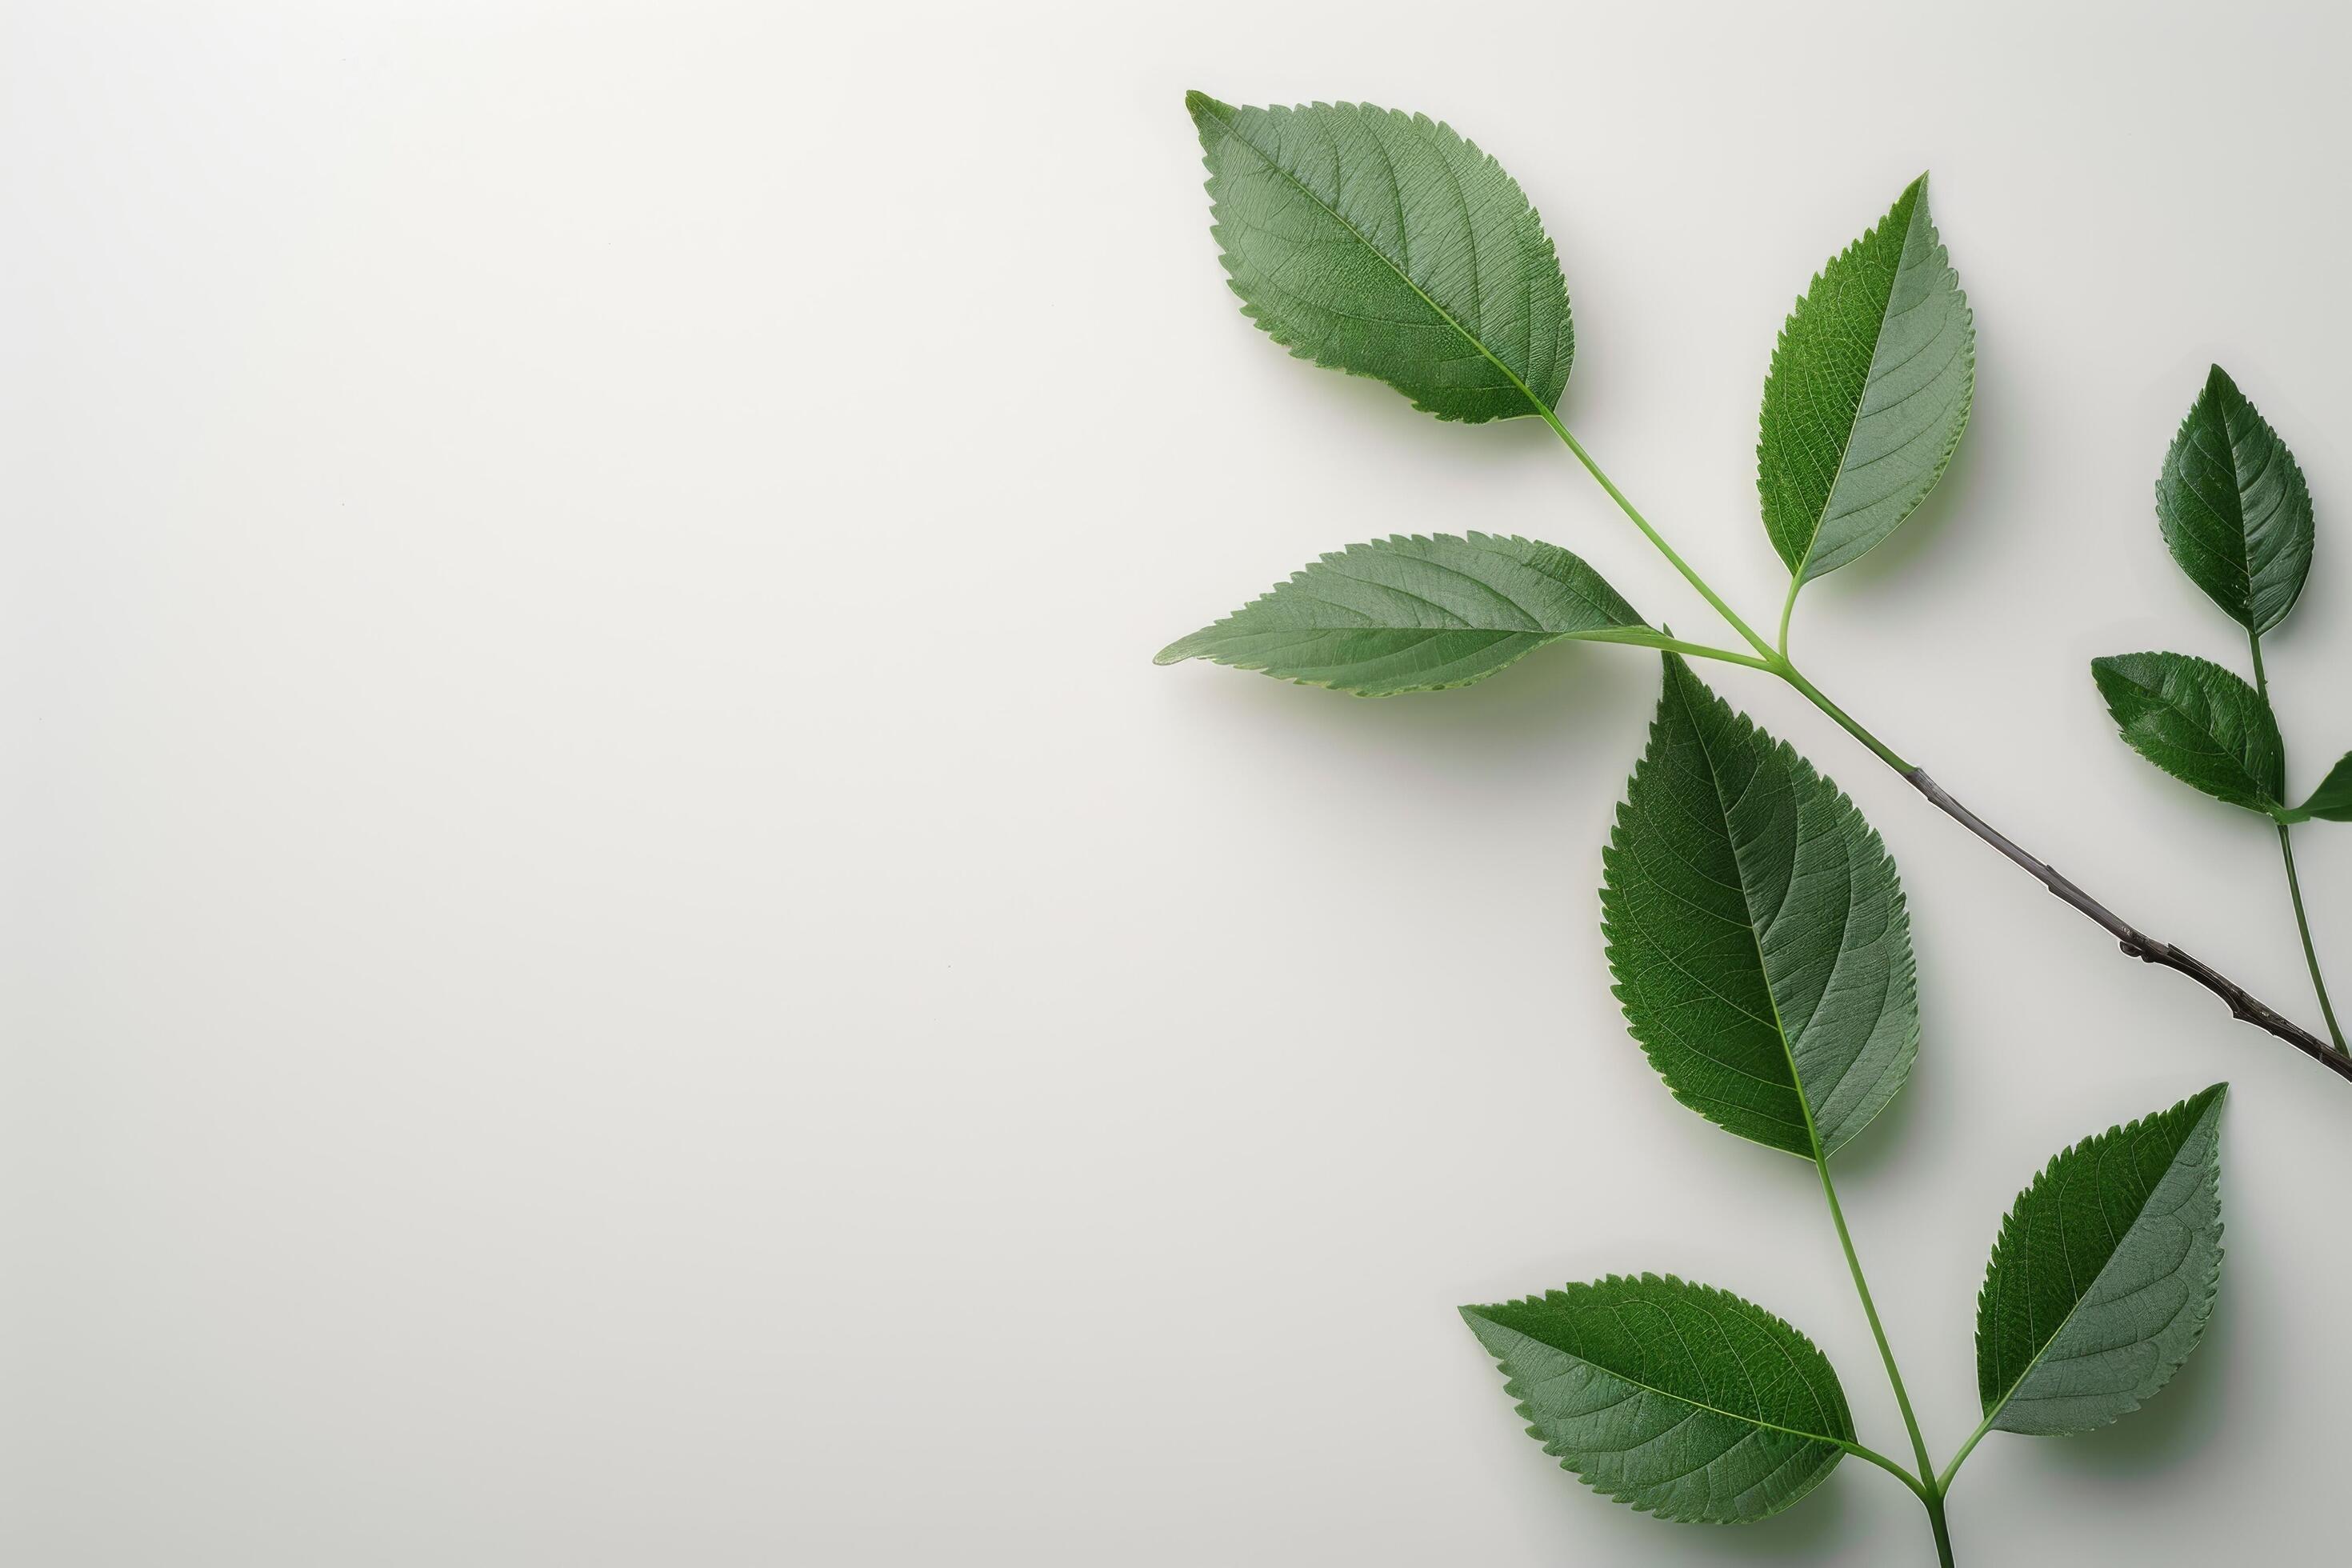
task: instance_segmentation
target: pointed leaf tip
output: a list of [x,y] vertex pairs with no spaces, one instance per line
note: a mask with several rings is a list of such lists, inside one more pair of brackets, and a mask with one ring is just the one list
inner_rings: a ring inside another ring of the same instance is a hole
[[2157,512],[2166,545],[2186,575],[2235,621],[2258,636],[2280,625],[2298,599],[2308,575],[2315,537],[2314,512],[2305,479],[2288,446],[2217,363],[2183,420],[2166,455],[2157,485]]
[[1445,689],[1482,680],[1552,641],[1603,637],[1628,641],[1648,633],[1636,612],[1591,567],[1565,549],[1520,538],[1474,534],[1389,537],[1327,554],[1223,619],[1167,647],[1154,661],[1163,665],[1198,657],[1298,682],[1373,697]]
[[2083,1141],[2057,1155],[2018,1198],[2000,1227],[1978,1303],[1977,1352],[1980,1399],[1991,1426],[2031,1435],[2061,1436],[2101,1427],[2138,1407],[2168,1383],[2200,1338],[2216,1296],[2221,1254],[2219,1199],[2218,1107],[2229,1086],[2220,1082],[2173,1107]]
[[1966,426],[1973,395],[1973,322],[1967,300],[1927,209],[1927,174],[1923,172],[1871,229],[1824,265],[1787,320],[1773,355],[1759,418],[1758,484],[1764,527],[1799,586],[1867,552],[1908,519],[1939,481]]

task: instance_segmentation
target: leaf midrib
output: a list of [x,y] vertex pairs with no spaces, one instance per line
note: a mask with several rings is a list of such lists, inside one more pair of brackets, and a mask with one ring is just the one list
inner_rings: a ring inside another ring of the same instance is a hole
[[[1905,236],[1889,279],[1886,296],[1880,308],[1877,331],[1874,337],[1870,366],[1865,367],[1863,389],[1831,476],[1831,481],[1794,570],[1801,584],[1814,559],[1814,552],[1839,486],[1845,473],[1845,462],[1859,429],[1863,401],[1866,399],[1896,287],[1901,276],[1903,257],[1907,248],[1911,221],[1906,220]],[[1918,204],[1915,202],[1913,218],[1927,195],[1923,188]]]
[[[1403,268],[1347,217],[1244,135],[1234,121],[1217,111],[1231,107],[1220,103],[1207,111],[1232,138],[1251,150],[1265,164],[1332,217],[1393,273],[1444,322],[1507,378],[1511,384],[1540,415],[1554,418],[1553,411],[1532,393],[1524,381],[1448,310],[1438,302]],[[1446,165],[1466,213],[1466,196],[1460,192],[1458,176]],[[1391,162],[1391,187],[1401,200],[1401,183],[1395,179]],[[1474,250],[1475,224],[1469,226]]]
[[1507,1330],[1570,1360],[1601,1372],[1629,1386],[1705,1413],[1762,1430],[1773,1431],[1811,1441],[1822,1442],[1846,1452],[1851,1447],[1851,1440],[1824,1434],[1808,1432],[1756,1417],[1729,1411],[1671,1390],[1661,1388],[1620,1372],[1591,1357],[1566,1350],[1480,1312],[1482,1320]]
[[1686,689],[1678,692],[1703,755],[1706,759],[1709,781],[1725,823],[1725,837],[1741,879],[1740,891],[1743,906],[1748,911],[1747,929],[1758,958],[1765,994],[1771,1010],[1774,1033],[1782,1047],[1790,1085],[1798,1100],[1812,1162],[1817,1168],[1824,1166],[1826,1156],[1772,983],[1770,967],[1762,947],[1744,865],[1731,832],[1729,804],[1724,801],[1720,772],[1707,742],[1706,730],[1693,709]]
[[[1987,1426],[1997,1420],[2016,1395],[2025,1380],[2041,1365],[2053,1343],[2063,1334],[2121,1254],[2125,1242],[2147,1215],[2148,1199],[2152,1199],[2158,1184],[2152,1184],[2147,1197],[2137,1207],[2132,1219],[2096,1273],[2080,1293],[2058,1325],[2038,1344],[2023,1369],[1985,1415]],[[2210,1105],[2192,1125],[2168,1158],[2167,1174],[2179,1158],[2179,1152],[2213,1111]],[[2144,1343],[2155,1336],[2149,1335],[2133,1342]]]

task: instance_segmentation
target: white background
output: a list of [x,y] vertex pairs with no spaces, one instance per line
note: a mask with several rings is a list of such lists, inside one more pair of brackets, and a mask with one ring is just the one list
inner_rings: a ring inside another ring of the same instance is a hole
[[[1477,689],[1370,703],[1150,654],[1329,548],[1402,529],[1513,530],[1573,547],[1685,636],[1717,629],[1536,423],[1443,426],[1382,387],[1290,362],[1239,317],[1213,258],[1184,88],[1245,102],[1354,97],[1444,116],[1504,159],[1556,235],[1578,314],[1568,422],[1733,602],[1769,617],[1784,580],[1754,515],[1755,408],[1775,331],[1814,268],[1932,165],[1937,215],[1978,315],[1976,417],[1941,492],[1889,545],[1805,595],[1796,653],[1855,714],[2119,909],[2316,1024],[2268,828],[2162,779],[2114,739],[2084,668],[2093,655],[2162,646],[2243,665],[2243,644],[2168,563],[2149,503],[2160,454],[2214,358],[2293,442],[2321,509],[2318,565],[2269,659],[2300,788],[2352,741],[2352,375],[2346,372],[2343,33],[2327,6],[1438,5],[114,5],[15,4],[0,34],[0,702],[5,702],[0,1556],[26,1565],[1891,1563],[1929,1559],[1917,1504],[1857,1463],[1787,1516],[1738,1531],[1665,1526],[1591,1495],[1530,1445],[1454,1307],[1616,1270],[1677,1270],[1769,1304],[1828,1349],[1874,1447],[1905,1445],[1807,1168],[1727,1137],[1672,1102],[1622,1028],[1596,935],[1600,846],[1653,703],[1654,665],[1629,649],[1552,650]],[[1848,1213],[1938,1458],[1973,1426],[1973,1300],[2000,1212],[2059,1146],[2226,1077],[2224,1293],[2203,1348],[2148,1410],[2091,1438],[1987,1440],[1952,1500],[1964,1564],[2305,1561],[2339,1542],[2352,1091],[2176,977],[2139,967],[1781,689],[1728,669],[1719,687],[1851,789],[1901,863],[1918,949],[1926,1036],[1911,1088],[1841,1165]],[[2352,988],[2352,828],[2299,836],[2322,944]]]

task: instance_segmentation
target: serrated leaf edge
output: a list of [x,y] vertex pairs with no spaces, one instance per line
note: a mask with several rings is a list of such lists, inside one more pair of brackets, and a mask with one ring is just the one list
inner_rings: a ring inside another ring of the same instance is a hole
[[[1909,520],[1940,483],[1972,417],[1976,364],[1973,309],[1949,259],[1949,252],[1933,219],[1928,198],[1929,172],[1923,172],[1902,193],[1885,214],[1818,268],[1796,300],[1778,332],[1768,369],[1764,404],[1769,405],[1771,388],[1781,374],[1790,328],[1811,305],[1812,294],[1834,266],[1853,260],[1877,235],[1914,189],[1918,193],[1913,215],[1926,211],[1927,231],[1933,246],[1932,260],[1953,274],[1953,289],[1964,315],[1961,352],[1968,374],[1961,419],[1931,469],[1918,495],[1894,528]],[[1767,528],[1768,538],[1792,574],[1790,599],[1805,584],[1868,553],[1868,549],[1817,571],[1811,570],[1813,546],[1817,543],[1824,518],[1817,516],[1800,559],[1790,563]],[[1760,410],[1757,447],[1757,480],[1760,507],[1764,492],[1765,441]],[[1860,411],[1857,405],[1854,426],[1850,426],[1832,482],[1830,495],[1835,496],[1836,478],[1843,475],[1845,455],[1850,448]],[[1885,307],[1882,307],[1880,331],[1885,331]],[[1912,218],[1906,217],[1906,242]],[[1868,548],[1873,550],[1885,542],[1884,537]],[[1892,303],[1893,285],[1890,281],[1888,305]],[[1897,249],[1897,277],[1900,272],[1900,253]]]
[[[1662,654],[1670,685],[1677,669],[1718,707],[1770,743],[1777,756],[1794,770],[1799,787],[1812,782],[1826,787],[1841,821],[1849,816],[1862,824],[1865,846],[1875,850],[1894,889],[1889,921],[1908,930],[1907,900],[1898,870],[1880,835],[1843,791],[1787,742],[1769,731],[1709,688],[1677,654]],[[1615,868],[1629,852],[1626,837],[1633,784],[1650,763],[1662,719],[1663,701],[1654,714],[1644,744],[1613,817],[1609,842],[1603,848],[1602,922],[1604,958],[1613,976],[1618,971],[1618,904]],[[1916,1061],[1921,1030],[1916,1016],[1902,1052],[1901,1066],[1886,1093],[1833,1142],[1822,1142],[1813,1106],[1795,1066],[1793,1047],[1780,1018],[1778,998],[1772,998],[1775,1025],[1805,1117],[1809,1138],[1822,1159],[1843,1149],[1876,1119],[1907,1082]],[[1720,1120],[1703,1100],[1686,1094],[1670,1079],[1650,1042],[1642,1037],[1629,1015],[1626,1026],[1654,1071],[1676,1100],[1730,1134],[1764,1148],[1816,1163],[1816,1155],[1757,1138]],[[1916,998],[1916,953],[1906,940],[1899,981]],[[1612,980],[1611,992],[1625,1011],[1625,986]]]
[[1166,666],[1198,658],[1228,668],[1265,674],[1293,685],[1334,690],[1360,699],[1372,700],[1460,689],[1494,678],[1540,649],[1559,641],[1622,641],[1620,633],[1652,632],[1645,623],[1598,631],[1516,632],[1536,638],[1501,666],[1452,680],[1370,692],[1333,680],[1271,675],[1268,664],[1202,650],[1188,650],[1188,646],[1231,625],[1254,607],[1273,600],[1286,588],[1308,584],[1314,566],[1336,564],[1351,552],[1455,538],[1481,547],[1490,543],[1529,545],[1557,550],[1591,570],[1590,564],[1565,548],[1517,534],[1502,535],[1470,530],[1460,535],[1399,533],[1361,541],[1318,555],[1317,562],[1293,572],[1288,577],[1216,621],[1166,646],[1153,657],[1154,665]]
[[[2293,595],[2264,625],[2253,626],[2252,574],[2242,562],[2238,568],[2248,579],[2248,599],[2243,618],[2205,589],[2178,559],[2186,536],[2177,536],[2164,511],[2165,484],[2175,469],[2176,454],[2191,439],[2191,429],[2211,399],[2236,398],[2273,444],[2285,463],[2294,488],[2303,496],[2306,509],[2312,506],[2307,480],[2292,449],[2262,411],[2217,362],[2209,365],[2209,375],[2177,427],[2154,486],[2160,536],[2176,565],[2199,591],[2232,620],[2258,637],[2278,627],[2296,605],[2308,584],[2311,565],[2316,557],[2316,535]],[[2235,474],[2236,442],[2229,437],[2227,412],[2217,409],[2222,442],[2231,454],[2231,473],[2240,536],[2243,535],[2243,492]]]
[[[1992,1263],[2020,1222],[2027,1202],[2053,1177],[2061,1163],[2107,1140],[2128,1136],[2151,1121],[2182,1110],[2198,1100],[2210,1099],[2213,1103],[2189,1124],[2190,1136],[2208,1113],[2217,1114],[2230,1087],[2225,1079],[2167,1108],[2087,1136],[2054,1154],[2020,1194],[2000,1221],[1979,1296],[1977,1342],[1980,1344],[1993,1275]],[[2215,1248],[2200,1293],[2192,1300],[2197,1321],[2189,1352],[2165,1373],[2147,1395],[2133,1399],[2105,1423],[2056,1433],[2015,1435],[2023,1436],[2079,1436],[2097,1429],[2137,1411],[2170,1382],[2200,1342],[2218,1296],[2219,1275],[2224,1249],[2220,1240],[2225,1226],[2217,1217],[2214,1225]],[[2028,1365],[1984,1414],[1987,1426],[2003,1431],[1992,1425],[2063,1331],[2115,1258],[2112,1255],[2078,1295],[2075,1305],[2038,1347]],[[2218,1136],[2214,1156],[2201,1178],[2202,1184],[2218,1194],[2220,1169]]]
[[[1602,1487],[1552,1446],[1534,1423],[1538,1419],[1508,1357],[1493,1352],[1481,1337],[1480,1345],[1505,1374],[1505,1390],[1517,1414],[1529,1423],[1525,1434],[1538,1441],[1544,1452],[1593,1491],[1638,1512],[1671,1522],[1734,1525],[1760,1522],[1801,1500],[1825,1480],[1851,1449],[1854,1438],[1798,1430],[1721,1409],[1657,1387],[1552,1346],[1545,1347],[1586,1365],[1596,1366],[1616,1380],[1664,1398],[1736,1422],[1809,1441],[1829,1444],[1839,1451],[1807,1486],[1749,1519],[1715,1520],[1673,1513]],[[1675,1276],[1645,1271],[1637,1276],[1612,1274],[1499,1303],[1457,1308],[1465,1321],[1475,1317],[1503,1330],[1510,1327],[1485,1316],[1487,1310],[1556,1299],[1573,1300],[1575,1291],[1601,1289],[1612,1285],[1668,1285],[1712,1300],[1727,1300],[1758,1314],[1803,1345],[1828,1369],[1842,1404],[1845,1401],[1843,1386],[1829,1358],[1807,1334],[1769,1309],[1728,1290]]]
[[[2098,656],[2090,660],[2095,685],[2119,739],[2137,755],[2161,774],[2207,798],[2260,816],[2277,816],[2297,810],[2256,787],[2258,804],[2219,795],[2179,775],[2146,753],[2122,721],[2115,717],[2114,706],[2099,679],[2103,673],[2115,672],[2117,679],[2153,697],[2161,697],[2117,669],[2124,659],[2170,659],[2208,670],[2235,682],[2255,699],[2264,713],[2271,713],[2260,692],[2228,667],[2198,656],[2162,650],[2142,650],[2129,653]],[[2272,713],[2273,737],[2284,755],[2284,739],[2277,733],[2275,715]]]
[[[1563,316],[1567,362],[1561,372],[1562,394],[1573,372],[1575,343],[1573,305],[1552,239],[1535,204],[1500,162],[1444,121],[1363,101],[1318,101],[1304,104],[1260,106],[1265,113],[1278,114],[1310,110],[1333,110],[1386,116],[1452,139],[1485,163],[1527,206],[1542,257],[1561,278],[1562,296],[1570,307]],[[1213,167],[1203,188],[1212,198],[1212,231],[1230,289],[1241,300],[1242,313],[1294,357],[1384,384],[1405,395],[1413,408],[1447,423],[1484,424],[1507,416],[1473,416],[1433,408],[1375,372],[1356,369],[1316,353],[1263,316],[1262,309],[1244,296],[1223,224],[1216,219],[1223,205],[1211,188],[1217,173]],[[1552,413],[1555,405],[1540,399],[1527,383],[1359,228],[1252,142],[1242,143],[1356,237],[1367,251],[1378,257],[1462,339],[1503,374],[1538,416]],[[1205,112],[1213,115],[1227,135],[1240,139],[1236,124],[1214,111],[1231,111],[1236,108],[1195,89],[1186,94],[1186,107],[1198,127]],[[1208,151],[1203,147],[1202,163],[1208,168]]]

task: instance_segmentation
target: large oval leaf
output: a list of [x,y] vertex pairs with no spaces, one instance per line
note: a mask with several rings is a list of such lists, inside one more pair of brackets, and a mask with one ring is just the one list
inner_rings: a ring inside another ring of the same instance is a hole
[[2004,1218],[1979,1298],[1976,1346],[1980,1396],[1990,1426],[2035,1435],[2069,1435],[2105,1426],[2140,1405],[2171,1378],[2198,1342],[2211,1310],[2221,1257],[2218,1189],[2218,1121],[2227,1085],[2216,1085],[2166,1111],[2088,1139],[2055,1157]]
[[1678,1100],[1740,1136],[1817,1160],[1848,1142],[1899,1089],[1915,1058],[1919,1027],[1905,899],[1890,858],[1852,803],[1801,758],[1719,700],[1677,657],[1668,656],[1660,706],[1604,856],[1603,927],[1618,995],[1632,1031]]
[[2283,805],[2285,788],[2284,750],[2275,718],[2264,698],[2234,672],[2200,658],[2156,651],[2094,659],[2094,679],[2124,739],[2142,756],[2172,775],[2215,798],[2265,814]]
[[1765,387],[1759,447],[1759,480],[1764,523],[1776,549],[1800,584],[1841,566],[1873,548],[1911,515],[1940,479],[1966,426],[1974,389],[1972,315],[1932,223],[1925,174],[1906,190],[1881,222],[1824,267],[1784,324]]
[[1691,1522],[1741,1522],[1763,1518],[1794,1503],[1829,1474],[1855,1434],[1835,1371],[1810,1340],[1779,1318],[1736,1296],[1668,1277],[1645,1275],[1638,1279],[1614,1277],[1509,1303],[1462,1308],[1463,1316],[1507,1375],[1507,1388],[1545,1449],[1597,1490],[1661,1518]]
[[1467,685],[1495,673],[1548,642],[1574,637],[1639,641],[1647,633],[1634,609],[1591,567],[1568,551],[1538,542],[1475,533],[1465,536],[1396,536],[1329,553],[1233,615],[1164,648],[1155,658],[1161,665],[1198,657],[1300,682],[1375,697]]
[[2314,549],[2315,529],[2311,501],[2304,477],[2289,448],[2221,368],[2215,364],[2168,449],[2158,484],[2157,503],[2161,531],[2175,560],[2196,584],[2235,620],[2258,636],[2283,622],[2305,586]]
[[1551,242],[1519,187],[1489,155],[1428,118],[1359,104],[1237,108],[1194,91],[1186,98],[1205,153],[1216,239],[1244,313],[1298,357],[1385,381],[1439,418],[1475,422],[1540,413],[1557,404],[1571,367],[1573,337],[1568,298]]

